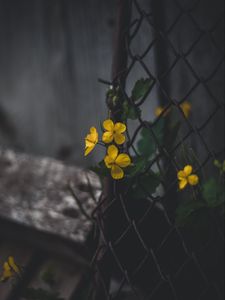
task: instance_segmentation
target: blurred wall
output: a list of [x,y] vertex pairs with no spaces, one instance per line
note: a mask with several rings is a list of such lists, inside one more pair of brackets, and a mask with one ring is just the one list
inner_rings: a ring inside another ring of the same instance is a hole
[[97,82],[98,78],[110,79],[111,72],[113,31],[115,8],[115,1],[95,0],[76,1],[48,0],[0,0],[0,144],[15,148],[24,152],[63,158],[68,158],[78,164],[91,163],[83,158],[83,138],[90,126],[98,123],[105,112],[104,101],[106,87]]

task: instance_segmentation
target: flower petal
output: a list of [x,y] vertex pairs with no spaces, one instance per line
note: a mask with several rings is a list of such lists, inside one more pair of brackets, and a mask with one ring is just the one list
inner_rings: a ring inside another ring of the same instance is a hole
[[3,266],[4,272],[3,270],[3,274],[1,278],[1,281],[4,281],[12,277],[13,275],[13,274],[9,265],[8,262],[5,262]]
[[192,171],[193,171],[193,167],[191,165],[187,165],[186,167],[185,165],[184,171],[186,175],[187,176],[191,175]]
[[114,139],[116,144],[121,145],[125,143],[126,139],[125,135],[124,134],[116,133],[114,135]]
[[177,175],[178,179],[181,180],[185,179],[187,177],[185,172],[183,171],[179,171]]
[[130,159],[129,155],[125,154],[120,154],[117,158],[115,162],[116,162],[116,163],[119,167],[124,168],[128,167],[131,163],[131,159]]
[[110,169],[111,167],[112,169],[112,167],[115,162],[115,160],[111,158],[111,157],[107,155],[104,159],[104,160],[106,167]]
[[186,101],[180,105],[181,108],[186,118],[188,118],[190,114],[191,110],[191,104],[187,101]]
[[104,133],[102,139],[103,142],[107,144],[112,142],[113,140],[113,133],[109,131],[108,131]]
[[125,132],[127,128],[126,125],[120,122],[119,122],[115,124],[114,130],[118,133],[124,133]]
[[103,128],[108,131],[111,131],[111,133],[114,129],[114,124],[112,120],[110,119],[106,120],[103,122]]
[[117,157],[119,152],[118,148],[114,145],[110,145],[112,146],[109,146],[107,152],[109,157],[115,162],[115,161]]
[[155,109],[155,114],[158,118],[162,113],[164,109],[162,108],[164,107],[159,106]]
[[179,184],[179,189],[182,190],[186,187],[188,183],[187,179],[184,179],[180,181]]
[[92,146],[87,146],[85,149],[85,154],[84,155],[86,156],[90,154],[95,147],[95,144],[90,145]]
[[20,271],[18,267],[15,262],[14,258],[11,256],[8,258],[8,263],[15,273],[20,274]]
[[188,177],[188,181],[191,186],[195,186],[196,185],[199,183],[199,177],[196,175],[191,175]]
[[90,129],[90,133],[93,135],[97,135],[98,133],[97,134],[97,129],[95,127],[91,127]]
[[119,166],[115,165],[114,164],[111,170],[111,174],[113,178],[113,179],[118,180],[123,178],[124,176],[124,172]]

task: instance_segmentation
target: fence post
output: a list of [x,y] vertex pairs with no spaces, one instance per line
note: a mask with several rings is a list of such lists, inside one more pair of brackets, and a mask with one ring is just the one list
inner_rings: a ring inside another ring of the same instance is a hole
[[[130,20],[131,8],[132,0],[117,0],[116,6],[117,12],[117,16],[114,37],[113,61],[112,64],[112,82],[115,87],[118,83],[121,87],[125,87],[125,83],[127,66],[128,59],[126,37],[127,39],[127,32],[129,28]],[[107,248],[104,239],[103,234],[100,229],[99,245],[98,246],[99,251],[98,256],[96,259],[96,264],[97,266],[101,265],[101,267],[106,275],[104,278],[105,279],[101,278],[101,274],[97,274],[96,279],[97,286],[95,291],[93,299],[98,300],[102,300],[109,299],[110,278],[111,276],[110,271],[111,271],[108,267],[107,258],[105,258],[105,248]],[[107,228],[109,224],[101,220],[101,214],[107,206],[112,200],[115,196],[114,181],[110,178],[106,178],[104,182],[103,193],[103,203],[99,211],[100,215],[98,221],[102,224],[98,224],[104,229],[104,233],[107,234]],[[120,121],[120,114],[109,105],[110,118],[116,121]],[[121,106],[122,104],[122,99],[119,99],[118,105]]]

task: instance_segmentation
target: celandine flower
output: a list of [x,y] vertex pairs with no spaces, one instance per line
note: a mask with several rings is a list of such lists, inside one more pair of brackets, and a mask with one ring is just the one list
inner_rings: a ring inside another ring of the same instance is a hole
[[170,109],[164,110],[166,109],[161,106],[158,106],[155,110],[155,116],[158,117],[163,113],[164,118],[170,111]]
[[103,122],[103,127],[106,131],[103,135],[102,139],[104,143],[108,144],[113,142],[113,140],[116,144],[121,145],[125,142],[126,139],[124,133],[126,130],[126,125],[122,123],[119,122],[114,124],[114,123],[112,120],[108,119]]
[[188,118],[190,116],[191,110],[191,106],[190,102],[186,101],[184,102],[180,105],[180,106],[186,118]]
[[196,186],[199,182],[199,177],[196,175],[191,173],[193,172],[193,167],[191,165],[187,165],[183,170],[179,171],[177,175],[179,182],[179,189],[182,190],[188,185],[188,184],[192,186]]
[[98,142],[98,133],[96,128],[95,127],[91,127],[90,129],[90,133],[86,136],[85,141],[85,156],[87,156],[95,147]]
[[15,274],[20,275],[20,270],[18,266],[17,266],[13,257],[11,256],[10,256],[7,261],[3,265],[3,273],[0,279],[0,282],[4,282],[8,280],[14,276]]
[[131,163],[131,158],[126,154],[119,154],[119,150],[118,149],[115,145],[112,145],[108,147],[107,154],[109,154],[105,157],[104,161],[107,168],[111,169],[111,176],[116,180],[122,179],[124,177],[124,173],[123,168],[124,168],[128,167]]

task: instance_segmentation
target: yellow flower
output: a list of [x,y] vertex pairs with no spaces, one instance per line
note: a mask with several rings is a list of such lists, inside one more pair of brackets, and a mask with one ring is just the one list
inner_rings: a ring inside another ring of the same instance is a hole
[[17,266],[13,257],[11,256],[10,256],[7,261],[3,265],[3,273],[0,279],[0,282],[4,282],[10,279],[11,278],[16,274],[20,275],[20,270],[18,266]]
[[193,169],[194,168],[190,165],[187,165],[183,170],[179,171],[177,176],[179,181],[179,189],[182,190],[189,184],[189,185],[194,186],[198,184],[199,182],[199,177],[197,175],[193,174],[192,175]]
[[121,145],[125,142],[126,139],[124,133],[126,130],[126,125],[122,123],[119,122],[114,124],[114,123],[112,120],[108,119],[103,122],[103,126],[106,131],[103,135],[102,139],[104,143],[108,144],[113,142],[114,140],[116,144]]
[[155,114],[158,118],[162,113],[164,109],[162,108],[164,107],[159,106],[155,109]]
[[128,154],[119,154],[119,150],[118,149],[115,145],[112,145],[108,147],[107,154],[109,154],[105,157],[104,161],[107,168],[111,169],[111,176],[116,180],[122,179],[124,176],[124,172],[122,168],[126,168],[127,167],[131,164],[131,160]]
[[158,117],[163,113],[163,116],[169,115],[168,114],[170,111],[170,109],[164,110],[166,109],[160,106],[158,106],[155,110],[155,116]]
[[91,127],[90,129],[90,133],[86,136],[85,141],[85,156],[87,156],[95,147],[98,142],[98,133],[96,128],[95,127]]
[[186,102],[183,102],[180,106],[186,118],[188,118],[191,112],[191,105],[188,101],[184,101]]

